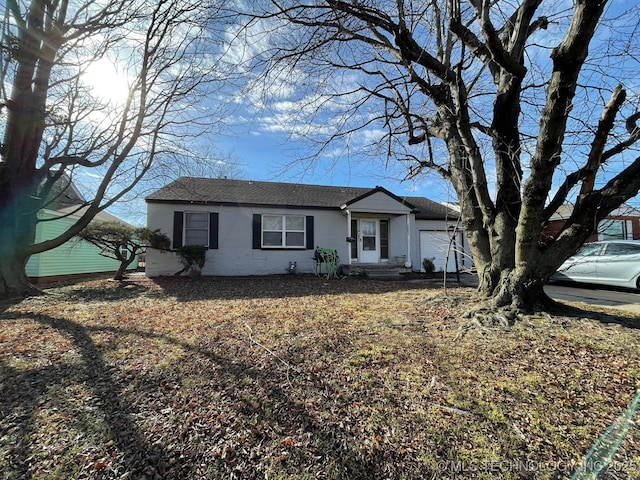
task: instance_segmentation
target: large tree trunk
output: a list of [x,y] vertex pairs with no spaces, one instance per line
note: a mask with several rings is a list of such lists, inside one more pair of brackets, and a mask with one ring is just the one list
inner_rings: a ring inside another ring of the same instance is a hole
[[8,182],[3,182],[1,176],[3,172],[0,168],[0,188],[4,187],[4,194],[0,194],[0,297],[11,297],[28,294],[33,291],[25,270],[29,255],[25,252],[23,247],[28,244],[26,222],[20,225],[17,220],[16,203],[7,199],[11,187],[6,187]]
[[19,296],[28,296],[40,293],[40,291],[31,284],[26,274],[25,268],[29,257],[11,250],[11,245],[8,249],[3,246],[0,250],[0,297],[4,297],[9,298]]
[[57,49],[56,38],[46,40],[44,10],[40,2],[31,2],[26,23],[20,28],[17,40],[21,54],[13,80],[11,101],[7,103],[2,155],[0,166],[0,296],[28,295],[35,292],[26,275],[25,267],[31,253],[26,248],[34,243],[37,219],[36,215],[43,203],[38,194],[38,186],[44,178],[37,168],[39,147],[43,137],[46,114],[46,101],[51,70]]
[[499,325],[503,327],[508,327],[514,324],[524,316],[538,312],[566,313],[568,309],[549,297],[544,291],[544,278],[541,274],[528,270],[523,271],[515,268],[502,272],[497,282],[480,277],[479,295],[484,301],[474,305],[467,315],[473,320],[468,326],[479,325],[486,326]]
[[30,295],[39,292],[30,283],[26,273],[25,268],[31,254],[28,247],[34,243],[37,220],[37,191],[33,186],[31,172],[19,181],[20,177],[12,176],[8,165],[0,162],[0,297],[9,297]]
[[538,311],[547,310],[555,304],[546,294],[543,289],[544,283],[537,275],[525,274],[515,269],[502,274],[499,284],[495,290],[490,300],[492,306],[497,309],[504,309],[511,310],[515,313],[530,313]]

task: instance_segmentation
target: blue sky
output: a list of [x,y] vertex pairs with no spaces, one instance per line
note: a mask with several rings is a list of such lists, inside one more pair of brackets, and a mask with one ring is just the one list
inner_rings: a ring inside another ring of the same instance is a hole
[[[383,155],[358,154],[340,155],[331,152],[310,160],[303,159],[315,151],[301,138],[293,138],[288,128],[274,130],[268,126],[272,113],[267,111],[250,113],[243,108],[241,112],[236,112],[222,134],[206,139],[219,151],[222,158],[230,157],[239,166],[236,178],[251,180],[358,187],[372,187],[381,186],[400,196],[423,196],[437,202],[456,202],[455,194],[450,184],[431,171],[416,180],[405,180],[402,166]],[[144,225],[146,221],[146,206],[140,197],[130,202],[121,202],[108,210],[123,220],[138,225]],[[184,173],[200,176],[196,168],[193,172]]]
[[243,178],[248,179],[297,183],[367,187],[383,186],[399,195],[428,196],[437,201],[447,201],[447,182],[433,175],[414,181],[402,181],[403,173],[400,166],[390,161],[387,167],[383,166],[386,160],[383,156],[375,158],[364,156],[340,157],[334,158],[323,156],[313,160],[301,160],[304,155],[308,155],[311,151],[304,141],[291,139],[285,134],[265,131],[261,128],[261,123],[257,120],[242,127],[235,127],[238,136],[229,138],[221,137],[220,142],[224,149],[232,151],[240,166],[245,170]]

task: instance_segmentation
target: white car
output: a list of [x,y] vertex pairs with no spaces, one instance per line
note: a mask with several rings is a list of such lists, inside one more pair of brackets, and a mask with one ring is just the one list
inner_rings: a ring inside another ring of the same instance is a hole
[[601,284],[636,289],[640,290],[640,241],[624,240],[613,240],[585,244],[575,255],[566,260],[549,279],[556,281],[572,281],[597,284]]

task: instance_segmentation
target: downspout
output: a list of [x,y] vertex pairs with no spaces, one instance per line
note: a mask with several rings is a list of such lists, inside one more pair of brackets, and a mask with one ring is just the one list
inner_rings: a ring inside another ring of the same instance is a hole
[[[351,214],[350,210],[346,209],[347,219],[347,238],[351,238],[352,237],[351,226]],[[351,243],[348,243],[348,264],[350,265],[352,261],[351,254],[352,249],[351,248]]]
[[411,241],[410,214],[406,214],[407,239],[407,260],[406,258],[407,263],[412,264],[411,255]]

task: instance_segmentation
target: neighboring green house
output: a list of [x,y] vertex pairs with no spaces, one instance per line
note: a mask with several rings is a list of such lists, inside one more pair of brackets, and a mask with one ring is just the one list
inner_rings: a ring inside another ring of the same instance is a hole
[[[39,283],[69,279],[78,276],[84,276],[94,274],[113,274],[121,263],[116,260],[100,255],[100,248],[77,238],[73,239],[54,249],[32,256],[26,266],[26,272],[32,283]],[[69,192],[50,204],[48,209],[42,210],[39,216],[42,221],[37,224],[35,243],[56,237],[68,229],[82,213],[86,207],[82,207],[84,200],[72,184],[64,190]],[[94,221],[116,221],[121,222],[121,220],[104,211],[95,216]],[[137,262],[133,262],[130,269],[137,269]]]

